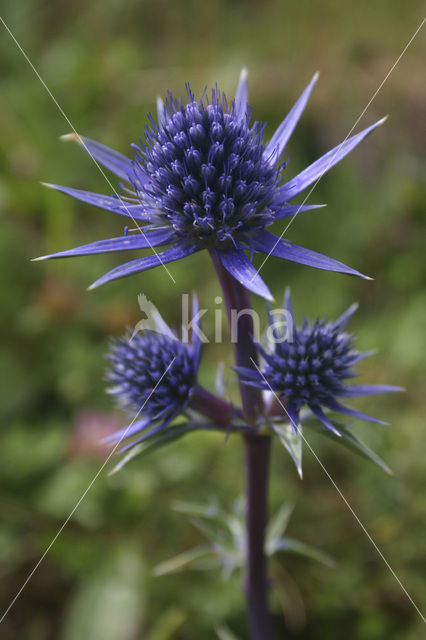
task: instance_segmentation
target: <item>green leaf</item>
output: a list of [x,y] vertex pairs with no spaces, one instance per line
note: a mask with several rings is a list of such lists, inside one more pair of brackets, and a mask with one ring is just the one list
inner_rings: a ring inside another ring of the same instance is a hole
[[212,552],[210,545],[202,545],[204,546],[199,546],[179,554],[166,561],[161,563],[154,568],[153,575],[157,577],[180,571],[185,568],[190,564],[199,559],[211,554]]
[[192,525],[205,535],[205,537],[214,543],[219,544],[226,544],[227,537],[227,533],[226,529],[221,528],[212,526],[211,524],[197,518],[191,519]]
[[228,536],[232,542],[232,545],[241,552],[245,549],[245,537],[246,533],[245,522],[245,505],[244,500],[239,499],[233,503],[232,509],[229,513],[223,512],[223,520]]
[[272,428],[278,436],[281,442],[287,450],[294,462],[298,473],[301,479],[303,477],[302,468],[302,428],[300,424],[296,433],[290,423],[281,422],[279,423],[273,423]]
[[363,457],[369,460],[381,468],[392,476],[392,472],[385,462],[362,441],[348,426],[341,423],[334,422],[336,426],[341,434],[341,437],[337,436],[331,431],[326,429],[315,419],[307,419],[304,424],[317,432],[330,438],[336,442],[357,453]]
[[215,519],[215,520],[221,515],[221,511],[218,505],[214,502],[210,502],[204,505],[199,503],[192,503],[185,501],[175,501],[173,504],[173,508],[177,511],[186,515],[198,518]]
[[135,446],[131,449],[128,452],[109,473],[109,475],[113,475],[121,469],[136,456],[144,456],[162,447],[175,441],[190,432],[197,430],[197,427],[191,423],[182,423],[166,429],[162,432]]
[[224,578],[228,577],[237,569],[244,565],[245,555],[245,540],[244,505],[239,502],[235,503],[233,510],[229,513],[219,507],[218,503],[212,502],[206,505],[183,502],[177,502],[174,507],[185,514],[190,516],[190,522],[196,528],[210,541],[209,549],[212,557],[207,560],[197,562],[197,568],[202,569],[222,567]]
[[282,538],[288,525],[289,520],[293,511],[293,506],[288,504],[283,504],[281,507],[269,523],[267,527],[265,541],[265,550],[268,555],[272,555],[273,551],[271,553],[270,550],[275,548],[276,542]]
[[220,640],[238,640],[237,636],[236,636],[230,631],[228,627],[223,626],[219,628],[215,629],[215,631],[219,639]]
[[335,561],[329,555],[318,549],[307,544],[292,538],[283,538],[278,541],[274,550],[267,555],[271,555],[280,551],[287,552],[291,552],[319,562],[329,567],[335,566]]

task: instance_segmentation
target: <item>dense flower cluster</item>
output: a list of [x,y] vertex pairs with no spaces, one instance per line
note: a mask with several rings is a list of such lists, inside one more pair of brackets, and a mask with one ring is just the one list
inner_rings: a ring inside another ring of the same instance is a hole
[[[166,428],[168,424],[186,409],[196,385],[200,354],[200,341],[197,330],[192,332],[191,342],[182,342],[172,334],[171,330],[164,331],[166,325],[161,322],[156,330],[146,330],[133,336],[129,333],[121,338],[113,341],[108,355],[111,365],[107,372],[107,378],[110,385],[109,391],[116,399],[119,406],[127,411],[132,420],[129,426],[114,433],[107,439],[111,442],[118,442],[144,432],[131,446]],[[194,297],[194,312],[197,313],[197,303]]]
[[[243,70],[235,99],[229,104],[225,95],[216,89],[197,100],[187,86],[188,100],[186,104],[170,95],[165,103],[159,100],[158,123],[152,118],[145,131],[145,142],[133,147],[133,160],[90,139],[73,135],[96,161],[113,172],[124,182],[121,195],[115,194],[108,196],[55,185],[48,185],[78,199],[129,218],[136,224],[131,233],[42,257],[55,258],[128,250],[152,249],[154,253],[120,265],[97,280],[91,287],[182,258],[205,248],[215,254],[232,276],[250,290],[269,300],[273,297],[250,260],[254,253],[259,252],[317,268],[362,276],[359,272],[336,260],[294,244],[265,230],[275,221],[321,205],[288,204],[345,156],[383,121],[378,122],[346,140],[287,182],[284,178],[285,164],[281,158],[292,133],[305,107],[317,78],[316,74],[267,144],[263,142],[264,125],[257,122],[251,123],[251,112],[247,104],[247,77]],[[154,248],[168,246],[158,253]]]
[[164,109],[163,125],[159,126],[153,122],[147,130],[147,144],[142,147],[134,147],[136,159],[142,175],[144,200],[149,203],[153,211],[160,211],[158,223],[172,226],[175,239],[212,243],[235,243],[241,234],[259,230],[273,222],[275,213],[274,202],[279,196],[278,189],[280,166],[270,163],[264,152],[263,143],[263,126],[257,123],[250,127],[250,115],[248,111],[238,117],[233,106],[228,107],[226,97],[217,91],[212,91],[211,100],[196,101],[188,86],[188,104],[179,103],[170,94]]
[[[355,376],[354,367],[359,361],[371,354],[371,352],[359,352],[353,348],[354,337],[344,331],[346,324],[358,306],[353,305],[335,321],[316,320],[312,326],[306,318],[300,327],[296,328],[293,321],[292,340],[282,338],[276,331],[273,350],[269,351],[257,345],[264,361],[262,370],[239,367],[235,367],[245,380],[245,384],[266,390],[272,390],[278,395],[295,429],[297,428],[301,408],[307,406],[319,418],[326,428],[338,434],[338,429],[324,412],[324,408],[369,421],[381,423],[382,421],[343,405],[336,398],[370,395],[401,390],[401,388],[387,385],[358,385],[346,384],[346,380]],[[289,289],[285,293],[284,308],[294,321]],[[271,328],[274,320],[271,316]]]

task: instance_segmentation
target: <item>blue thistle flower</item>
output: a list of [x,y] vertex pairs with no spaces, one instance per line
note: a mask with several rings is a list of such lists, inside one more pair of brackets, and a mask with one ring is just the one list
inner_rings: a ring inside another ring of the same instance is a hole
[[[127,449],[164,429],[177,417],[184,412],[197,389],[197,373],[199,365],[201,341],[197,330],[193,330],[190,342],[182,342],[172,332],[160,317],[156,319],[156,330],[146,330],[133,336],[129,333],[121,338],[113,340],[108,357],[111,364],[107,372],[107,379],[110,384],[109,392],[116,398],[118,404],[134,421],[128,426],[112,434],[107,440],[113,443],[144,433],[139,438],[123,449]],[[198,304],[195,295],[193,301],[193,312],[197,316]]]
[[343,405],[338,399],[342,397],[348,398],[400,391],[401,387],[386,385],[360,385],[346,384],[346,380],[356,376],[354,366],[360,361],[375,352],[359,352],[353,348],[354,336],[344,331],[347,322],[356,310],[358,305],[354,304],[333,323],[318,319],[312,326],[306,317],[299,329],[295,325],[289,290],[287,288],[284,300],[284,308],[293,320],[292,340],[280,335],[274,326],[273,316],[270,311],[270,324],[274,337],[274,348],[271,353],[258,344],[257,348],[264,361],[262,369],[258,370],[245,367],[233,367],[243,378],[244,384],[265,390],[274,391],[280,399],[295,430],[299,424],[300,410],[306,406],[316,415],[326,428],[339,435],[339,431],[324,412],[324,408],[367,421],[385,424],[383,421]]
[[[107,196],[56,185],[47,185],[85,202],[132,219],[136,226],[131,234],[104,240],[46,256],[38,259],[77,256],[126,250],[153,249],[155,253],[125,263],[102,276],[91,287],[183,258],[205,248],[216,253],[226,269],[248,289],[268,299],[272,299],[270,292],[246,254],[259,252],[317,268],[365,277],[357,271],[336,260],[294,244],[271,233],[265,229],[275,221],[322,205],[288,204],[351,151],[384,120],[379,121],[334,148],[290,180],[284,180],[285,163],[281,157],[305,106],[319,74],[315,75],[268,143],[264,145],[264,125],[258,122],[251,123],[251,111],[247,105],[247,73],[243,70],[235,99],[229,104],[225,95],[216,89],[196,100],[187,84],[188,100],[186,104],[176,99],[169,92],[166,102],[158,101],[158,123],[150,115],[150,123],[145,129],[145,142],[132,146],[134,155],[131,159],[92,140],[73,135],[67,136],[77,140],[96,161],[117,175],[126,184],[121,184],[123,195]],[[158,254],[154,248],[170,245]]]

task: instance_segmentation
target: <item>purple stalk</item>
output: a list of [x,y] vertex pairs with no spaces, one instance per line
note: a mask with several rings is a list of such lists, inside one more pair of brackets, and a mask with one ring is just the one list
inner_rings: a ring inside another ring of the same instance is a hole
[[247,563],[246,594],[251,636],[252,640],[272,640],[272,626],[267,604],[268,584],[266,573],[266,560],[264,552],[264,540],[268,514],[267,508],[268,483],[271,440],[270,436],[245,435],[246,490],[247,498],[246,517],[247,539]]
[[[247,310],[251,310],[251,305],[248,291],[236,280],[233,278],[223,266],[216,252],[212,249],[211,255],[222,289],[229,322],[231,322],[231,312],[237,313]],[[235,361],[237,366],[242,366],[253,368],[253,363],[258,361],[257,353],[253,341],[253,320],[250,314],[244,313],[239,316],[237,331],[237,340],[234,347],[235,353]],[[253,424],[262,407],[262,399],[261,390],[254,388],[250,388],[240,382],[240,391],[243,409],[246,419]]]
[[[266,574],[266,560],[264,551],[265,541],[265,531],[267,520],[267,500],[271,438],[267,436],[258,436],[253,428],[251,435],[245,435],[246,496],[247,566],[245,587],[251,640],[272,640],[272,627],[267,600],[268,584]],[[251,309],[250,297],[246,289],[226,271],[216,253],[211,250],[211,256],[216,269],[223,292],[229,321],[231,318],[231,311],[238,312]],[[243,314],[239,317],[237,339],[235,346],[235,361],[237,365],[253,368],[253,361],[257,363],[257,354],[253,340],[253,320],[250,314]],[[243,411],[247,421],[254,426],[257,415],[262,411],[263,405],[261,391],[244,385],[240,383],[240,389]]]
[[223,427],[227,427],[231,423],[233,416],[239,415],[238,410],[234,410],[233,406],[225,400],[214,395],[200,385],[196,385],[189,406],[210,418],[217,424]]

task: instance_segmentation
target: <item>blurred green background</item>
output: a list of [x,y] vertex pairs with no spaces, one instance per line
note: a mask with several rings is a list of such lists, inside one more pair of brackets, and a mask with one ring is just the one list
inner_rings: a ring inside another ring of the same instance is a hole
[[[207,256],[198,254],[170,267],[177,285],[173,286],[161,268],[87,294],[86,285],[121,261],[117,255],[31,265],[28,258],[123,232],[123,220],[39,186],[41,180],[97,191],[110,191],[92,161],[76,146],[58,141],[70,128],[6,31],[1,26],[0,51],[1,380],[0,395],[0,603],[4,611],[100,467],[106,455],[96,441],[124,417],[117,415],[104,391],[104,354],[109,337],[139,320],[137,293],[144,292],[162,311],[167,322],[178,323],[180,294],[197,288],[204,307],[220,292]],[[185,80],[197,93],[214,82],[232,96],[242,65],[249,68],[250,98],[257,119],[266,120],[269,136],[317,69],[321,71],[320,81],[290,145],[290,176],[344,138],[422,20],[421,2],[378,0],[353,3],[214,0],[208,2],[155,0],[2,1],[2,15],[77,130],[125,153],[142,135],[148,112],[155,110],[155,97],[169,90],[183,96]],[[297,313],[335,316],[357,299],[361,306],[352,323],[360,349],[379,348],[379,354],[362,364],[363,381],[405,385],[407,393],[357,402],[357,406],[389,421],[391,426],[356,424],[356,431],[384,458],[394,472],[393,477],[323,438],[308,436],[313,447],[419,607],[426,603],[425,572],[425,312],[426,296],[424,151],[426,146],[424,64],[425,32],[420,33],[358,124],[358,130],[389,112],[389,121],[319,183],[309,201],[329,203],[322,212],[301,214],[286,235],[292,241],[330,255],[376,278],[371,283],[269,259],[262,272],[277,298],[286,284],[291,284]],[[227,624],[238,638],[246,638],[244,603],[237,574],[225,583],[217,573],[190,572],[153,578],[155,565],[202,542],[202,537],[172,505],[178,499],[206,502],[215,495],[226,508],[242,494],[243,459],[241,441],[231,438],[225,446],[220,436],[203,434],[190,437],[151,457],[134,461],[116,476],[101,473],[2,624],[1,638],[80,640],[193,640],[217,638],[215,629]],[[365,640],[422,638],[423,622],[309,451],[304,452],[304,481],[300,481],[287,452],[276,443],[273,456],[271,511],[287,501],[296,505],[288,534],[316,545],[337,559],[334,570],[284,554],[276,567],[274,607],[279,638]],[[232,361],[226,344],[205,347],[201,379],[211,386],[217,360]]]

